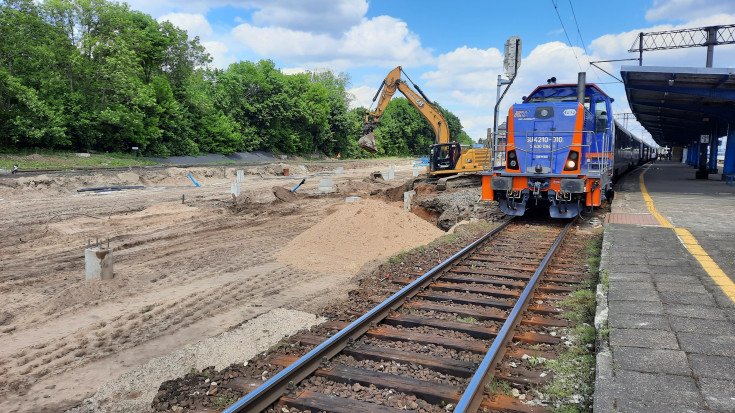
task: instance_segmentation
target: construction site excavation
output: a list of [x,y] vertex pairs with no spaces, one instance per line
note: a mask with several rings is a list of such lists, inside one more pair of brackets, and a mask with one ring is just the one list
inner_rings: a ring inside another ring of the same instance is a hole
[[[163,411],[222,412],[383,301],[508,220],[494,202],[480,202],[480,187],[471,180],[450,181],[442,190],[415,167],[413,159],[317,163],[286,162],[250,165],[127,168],[114,170],[26,173],[0,176],[0,288],[4,303],[0,313],[0,410],[8,412],[142,412]],[[485,395],[484,411],[548,411],[561,401],[542,391],[554,375],[542,363],[579,344],[571,332],[575,320],[565,318],[567,302],[574,292],[595,284],[583,247],[600,239],[600,220],[593,215],[576,220],[549,270],[529,298],[532,312],[521,315],[502,358],[493,366],[495,388]],[[458,342],[473,331],[501,329],[502,320],[473,316],[485,299],[477,294],[494,294],[502,301],[519,295],[524,274],[544,257],[513,245],[509,236],[487,242],[502,250],[495,259],[478,252],[458,268],[484,269],[490,281],[469,282],[459,289],[443,290],[436,279],[399,311],[388,318],[434,317],[434,326],[393,325],[386,328]],[[480,364],[479,342],[462,349],[410,339],[385,344],[385,337],[370,332],[349,342],[354,353],[323,360],[321,368],[336,368],[334,363],[436,384],[467,387],[465,367]],[[357,379],[319,374],[290,387],[292,394],[263,410],[275,412],[328,411],[359,411],[367,402],[377,411],[452,411],[459,400],[440,401],[395,388],[386,390]],[[345,405],[315,410],[296,402],[297,392],[345,397]],[[517,219],[515,232],[537,243],[536,235],[560,226],[530,218]],[[453,369],[436,371],[417,362],[432,357],[452,359]],[[412,350],[425,354],[412,361],[390,361],[388,354]],[[444,314],[437,306],[457,298],[464,309]],[[356,356],[357,349],[384,349],[385,356]],[[443,334],[437,323],[470,328]],[[494,265],[513,267],[511,275],[496,272]],[[589,393],[581,389],[578,403],[589,404]],[[438,298],[426,296],[432,288],[443,291]],[[508,313],[513,304],[500,304],[498,312]],[[496,335],[483,333],[472,340]]]

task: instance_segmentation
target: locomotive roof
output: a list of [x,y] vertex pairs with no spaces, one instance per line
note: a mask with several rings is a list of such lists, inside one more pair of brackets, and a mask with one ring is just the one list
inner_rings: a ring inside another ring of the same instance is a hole
[[[550,85],[540,85],[529,95],[524,99],[524,103],[533,98],[562,97],[573,96],[576,98],[577,94],[577,84],[552,84]],[[586,96],[602,96],[609,100],[613,100],[595,84],[586,84],[585,93]]]

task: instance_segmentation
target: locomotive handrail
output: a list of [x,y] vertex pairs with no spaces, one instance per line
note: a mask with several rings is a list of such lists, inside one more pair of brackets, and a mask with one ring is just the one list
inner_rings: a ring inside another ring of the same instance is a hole
[[[580,133],[583,135],[583,140],[589,143],[578,145],[568,145],[560,147],[545,149],[542,151],[550,153],[550,162],[553,162],[555,153],[573,147],[571,146],[587,148],[590,152],[594,149],[594,154],[601,154],[601,156],[587,157],[588,161],[586,167],[587,170],[591,169],[597,171],[601,174],[608,172],[612,167],[610,158],[613,152],[604,150],[600,151],[596,132],[589,130],[573,130],[569,131],[563,130],[557,130],[553,131],[516,131],[507,133],[517,134],[522,137],[537,136],[548,136],[552,137],[564,134],[566,135]],[[526,153],[533,153],[537,151],[533,149],[522,148],[515,145],[510,145],[506,141],[503,152],[512,149]],[[602,137],[602,147],[606,148],[611,135],[605,132]],[[528,160],[524,160],[524,167],[529,167]]]

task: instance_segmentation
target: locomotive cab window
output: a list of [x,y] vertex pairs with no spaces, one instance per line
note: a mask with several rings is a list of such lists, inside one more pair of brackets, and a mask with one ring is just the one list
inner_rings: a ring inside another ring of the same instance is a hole
[[606,131],[608,122],[607,106],[605,101],[601,100],[596,102],[595,109],[595,114],[596,118],[595,125],[595,133],[603,133]]

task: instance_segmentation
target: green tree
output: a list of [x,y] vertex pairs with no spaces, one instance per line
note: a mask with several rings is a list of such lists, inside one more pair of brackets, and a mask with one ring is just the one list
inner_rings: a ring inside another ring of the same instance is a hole
[[53,51],[48,45],[54,43],[55,29],[43,20],[42,10],[31,0],[19,0],[0,3],[0,91],[0,143],[7,147],[55,147],[69,144],[60,116],[62,109],[54,95],[62,83],[57,73],[53,70],[56,62]]
[[472,140],[463,129],[459,118],[453,113],[449,111],[444,108],[438,103],[434,102],[435,107],[436,107],[441,111],[447,122],[450,134],[450,139],[454,141],[469,145],[473,144]]

